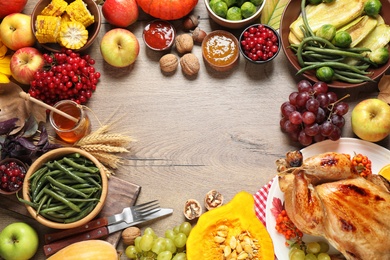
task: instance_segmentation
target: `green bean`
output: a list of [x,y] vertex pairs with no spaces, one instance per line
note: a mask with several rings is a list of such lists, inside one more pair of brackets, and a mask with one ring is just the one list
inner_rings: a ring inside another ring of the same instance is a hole
[[349,71],[339,70],[335,69],[334,72],[342,76],[351,78],[360,79],[364,81],[370,81],[375,82],[370,77],[363,75],[355,73]]
[[66,168],[57,161],[54,161],[54,163],[55,167],[68,175],[68,176],[81,183],[86,183],[86,181],[73,173],[73,172]]
[[304,49],[308,50],[315,51],[313,52],[324,54],[336,55],[344,57],[348,57],[353,58],[364,61],[372,65],[376,66],[377,65],[369,60],[369,59],[362,55],[357,53],[345,51],[344,50],[332,49],[330,51],[330,49],[315,47],[309,46]]
[[63,159],[65,163],[72,167],[73,167],[77,169],[91,173],[95,173],[99,171],[99,168],[95,167],[88,167],[84,165],[80,164],[77,163],[73,161],[68,158],[64,157]]
[[303,67],[296,73],[299,74],[300,74],[308,70],[316,69],[322,67],[326,66],[339,69],[343,69],[350,70],[357,73],[361,74],[365,74],[369,72],[362,71],[353,66],[340,62],[321,62],[315,63],[305,62]]
[[339,80],[341,80],[345,82],[352,83],[361,83],[365,81],[366,81],[368,80],[363,80],[363,79],[347,77],[342,75],[335,72],[334,75],[334,79]]
[[82,198],[67,198],[68,201],[73,202],[89,202],[96,201],[100,201],[100,199],[98,198],[84,198],[86,199]]
[[41,213],[43,212],[39,213],[45,218],[50,220],[53,221],[60,223],[64,223],[64,219],[54,217],[47,213]]
[[88,183],[80,183],[82,184],[77,184],[70,186],[75,189],[90,188],[95,187]]
[[56,212],[56,211],[60,212],[63,209],[69,208],[68,206],[64,205],[58,205],[60,206],[55,206],[48,208],[50,207],[42,209],[41,210],[40,214],[41,213],[46,213],[51,211]]
[[89,197],[84,193],[78,190],[64,184],[54,179],[50,176],[48,176],[47,179],[50,183],[59,188],[67,192],[71,193],[76,194],[84,198],[85,198]]
[[89,214],[93,209],[96,206],[92,204],[93,205],[91,205],[85,209],[79,214],[77,216],[73,218],[69,218],[65,219],[65,223],[71,223],[79,220],[83,218]]
[[40,200],[38,208],[36,210],[36,215],[38,215],[42,207],[49,197],[46,193],[41,200]]
[[24,199],[19,197],[17,197],[18,201],[19,201],[35,209],[38,207],[38,204]]
[[101,183],[101,179],[99,174],[99,177],[100,183],[98,182],[93,178],[88,178],[86,179],[95,185],[95,186],[101,189],[102,188]]
[[80,208],[72,202],[67,199],[68,198],[62,197],[53,191],[49,189],[45,188],[44,187],[44,192],[49,195],[53,197],[55,199],[62,202],[66,205],[70,207],[72,209],[77,212],[80,212]]
[[31,190],[35,190],[38,182],[43,175],[48,171],[48,168],[45,166],[36,171],[30,176],[29,180],[31,184]]
[[47,183],[47,185],[46,183],[44,187],[43,185],[43,188],[37,193],[35,197],[33,197],[33,201],[36,202],[40,201],[41,198],[44,194],[44,189],[49,187],[51,185]]

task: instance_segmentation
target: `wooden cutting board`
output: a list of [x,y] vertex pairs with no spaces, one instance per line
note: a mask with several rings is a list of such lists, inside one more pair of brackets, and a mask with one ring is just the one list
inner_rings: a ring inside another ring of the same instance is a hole
[[[106,201],[103,208],[98,217],[106,217],[122,212],[123,208],[131,206],[135,204],[141,190],[141,187],[137,185],[120,179],[114,176],[110,176],[108,183],[108,193]],[[0,207],[23,215],[31,218],[31,216],[28,212],[25,206],[17,200],[16,196],[12,195],[1,195],[0,203]],[[117,232],[108,236],[105,240],[111,243],[116,247],[121,237],[121,232]]]

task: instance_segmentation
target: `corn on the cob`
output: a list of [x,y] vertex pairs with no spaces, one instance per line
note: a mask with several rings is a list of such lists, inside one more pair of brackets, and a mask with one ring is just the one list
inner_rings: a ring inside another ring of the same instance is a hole
[[71,18],[68,13],[64,12],[61,16],[61,22],[67,22],[71,21]]
[[41,15],[56,16],[61,16],[66,9],[66,8],[68,5],[68,3],[66,1],[62,0],[52,0],[50,4],[48,5],[42,10]]
[[39,43],[53,43],[57,42],[57,39],[59,35],[61,24],[61,17],[38,15],[36,21],[35,28],[36,26],[36,37]]
[[60,45],[69,49],[73,49],[74,50],[79,49],[84,46],[88,39],[88,32],[83,24],[79,22],[75,21],[72,21],[68,22],[64,22],[61,24],[61,28],[58,41]]
[[82,0],[75,0],[75,1],[71,3],[67,6],[66,11],[70,17],[72,21],[77,21],[81,23],[86,27],[94,23],[94,16],[91,14],[86,5]]

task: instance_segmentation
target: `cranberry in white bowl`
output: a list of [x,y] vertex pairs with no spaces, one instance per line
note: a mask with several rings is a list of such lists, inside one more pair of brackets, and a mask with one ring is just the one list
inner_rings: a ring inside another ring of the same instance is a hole
[[270,61],[274,59],[278,54],[281,48],[280,43],[281,41],[278,32],[271,27],[267,25],[261,24],[254,24],[244,29],[240,36],[239,41],[239,45],[241,54],[249,61],[258,64],[262,64]]

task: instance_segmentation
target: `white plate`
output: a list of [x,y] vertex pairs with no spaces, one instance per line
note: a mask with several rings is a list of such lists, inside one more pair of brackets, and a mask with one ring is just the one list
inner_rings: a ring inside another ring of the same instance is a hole
[[[352,158],[355,153],[360,153],[367,156],[372,161],[372,172],[377,174],[382,167],[390,163],[390,151],[379,145],[358,139],[352,138],[342,138],[337,141],[332,141],[328,140],[316,143],[301,150],[304,159],[306,158],[327,152],[334,152],[350,154]],[[272,203],[273,198],[279,198],[283,203],[284,199],[283,194],[279,188],[277,176],[275,177],[268,194],[266,205],[266,227],[273,241],[275,254],[279,260],[285,260],[289,259],[288,256],[289,249],[285,245],[285,238],[275,230],[275,226],[276,222],[274,217],[271,212],[273,206]],[[312,236],[304,235],[303,240],[306,241],[319,241],[324,239]],[[331,248],[330,254],[336,252],[334,248]]]

